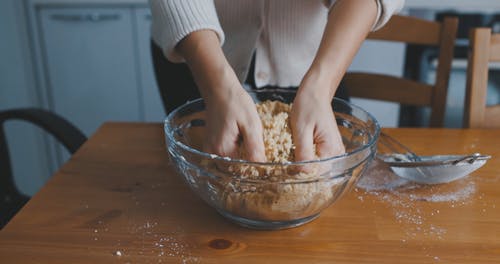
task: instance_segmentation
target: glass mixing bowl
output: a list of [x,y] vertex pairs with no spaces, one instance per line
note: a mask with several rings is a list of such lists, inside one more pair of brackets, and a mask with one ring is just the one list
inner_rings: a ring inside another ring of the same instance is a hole
[[[164,127],[168,151],[175,166],[193,191],[225,217],[243,226],[259,229],[281,229],[302,225],[314,219],[354,185],[376,153],[376,143],[380,131],[380,127],[374,117],[362,109],[345,101],[334,98],[333,108],[336,119],[346,150],[345,154],[324,159],[301,162],[277,163],[262,163],[233,159],[202,152],[203,137],[205,133],[204,104],[202,99],[189,102],[179,107],[167,116]],[[270,100],[277,100],[287,103],[293,102],[295,91],[287,90],[259,90],[250,93],[255,102]]]

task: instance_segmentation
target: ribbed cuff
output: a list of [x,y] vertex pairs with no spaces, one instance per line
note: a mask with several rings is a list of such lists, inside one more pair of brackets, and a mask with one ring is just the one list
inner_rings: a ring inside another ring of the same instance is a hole
[[162,49],[167,59],[173,62],[183,62],[184,60],[175,49],[176,45],[184,38],[192,32],[205,29],[212,30],[218,35],[221,45],[224,43],[224,34],[220,24],[218,18],[213,0],[150,0],[151,9],[153,16],[153,20],[152,33],[155,41]]
[[[399,12],[403,8],[405,0],[374,0],[377,5],[377,14],[376,19],[370,31],[375,31],[379,29],[385,25],[389,20],[393,14]],[[330,9],[334,6],[337,1],[335,0],[322,0],[325,6]]]
[[399,12],[403,8],[405,0],[376,0],[377,4],[377,18],[373,26],[372,27],[372,31],[375,31],[383,27],[390,19],[392,15]]

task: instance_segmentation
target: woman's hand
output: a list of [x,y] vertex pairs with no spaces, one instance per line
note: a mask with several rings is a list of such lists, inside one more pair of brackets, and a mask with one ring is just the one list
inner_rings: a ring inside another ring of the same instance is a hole
[[[291,124],[295,147],[295,157],[296,161],[301,161],[312,160],[318,158],[326,158],[345,153],[345,148],[342,142],[341,136],[335,119],[331,104],[332,96],[327,93],[321,94],[322,89],[317,89],[317,85],[321,85],[321,82],[313,81],[309,78],[305,78],[302,83],[293,104],[291,114]],[[316,144],[316,150],[313,149]]]
[[235,158],[239,158],[239,144],[242,139],[246,152],[244,158],[254,161],[265,161],[265,152],[263,140],[262,125],[254,103],[248,93],[244,90],[232,68],[227,61],[222,51],[217,35],[212,30],[201,30],[193,32],[187,36],[178,44],[177,49],[184,58],[190,69],[206,105],[206,117],[207,129],[204,147],[205,151],[219,155]]
[[262,125],[254,103],[248,93],[244,90],[236,79],[236,81],[225,83],[230,87],[221,89],[227,90],[227,92],[217,96],[206,98],[206,102],[207,110],[206,114],[207,126],[207,133],[204,148],[206,152],[228,157],[239,158],[239,147],[241,139],[246,151],[245,158],[251,161],[261,162],[265,162],[265,154],[263,138]]
[[[291,120],[292,124],[292,130],[296,147],[295,152],[296,160],[302,161],[314,159],[316,154],[323,158],[344,153],[345,151],[331,106],[331,101],[341,79],[352,60],[377,18],[377,6],[376,1],[353,0],[337,1],[328,14],[328,20],[319,49],[309,70],[302,81],[292,108]],[[317,153],[314,153],[313,144],[317,146]]]

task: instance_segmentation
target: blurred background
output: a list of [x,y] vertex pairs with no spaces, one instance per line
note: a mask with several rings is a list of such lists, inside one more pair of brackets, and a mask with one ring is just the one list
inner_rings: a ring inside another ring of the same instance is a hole
[[[83,131],[86,136],[91,136],[102,123],[109,120],[117,121],[162,122],[165,115],[154,77],[149,47],[150,40],[149,29],[151,19],[147,0],[0,0],[0,110],[22,107],[38,107],[52,111],[66,118]],[[500,1],[482,0],[473,1],[463,0],[446,1],[424,0],[406,0],[405,14],[438,21],[446,15],[459,16],[460,24],[448,94],[445,123],[447,127],[461,127],[466,78],[468,31],[471,27],[482,26],[492,27],[496,32],[500,32]],[[18,121],[5,123],[7,140],[16,184],[22,192],[32,196],[70,155],[51,138],[32,125]],[[416,49],[399,44],[367,41],[359,52],[350,69],[355,70],[366,70],[401,76],[417,72],[417,78],[423,81],[431,81],[435,74],[436,51],[431,49]],[[353,98],[352,102],[372,112],[383,127],[408,126],[426,126],[427,110],[404,107],[395,104]],[[500,64],[492,65],[488,95],[489,103],[498,103],[500,99]]]

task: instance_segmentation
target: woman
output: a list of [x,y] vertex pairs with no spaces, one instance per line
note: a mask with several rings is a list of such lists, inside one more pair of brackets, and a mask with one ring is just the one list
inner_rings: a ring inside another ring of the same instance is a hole
[[[223,156],[235,157],[238,152],[238,141],[241,136],[250,161],[265,161],[262,127],[254,103],[242,85],[245,80],[257,89],[264,87],[298,88],[290,116],[295,147],[295,157],[297,161],[312,160],[317,153],[322,159],[345,152],[332,110],[331,101],[348,66],[368,33],[381,27],[389,20],[390,16],[402,8],[404,0],[340,0],[334,1],[302,0],[150,0],[153,19],[152,31],[153,41],[153,51],[157,80],[168,112],[186,101],[201,96],[206,103],[207,117],[207,138],[205,144],[205,151]],[[314,143],[317,147],[314,154]]]

